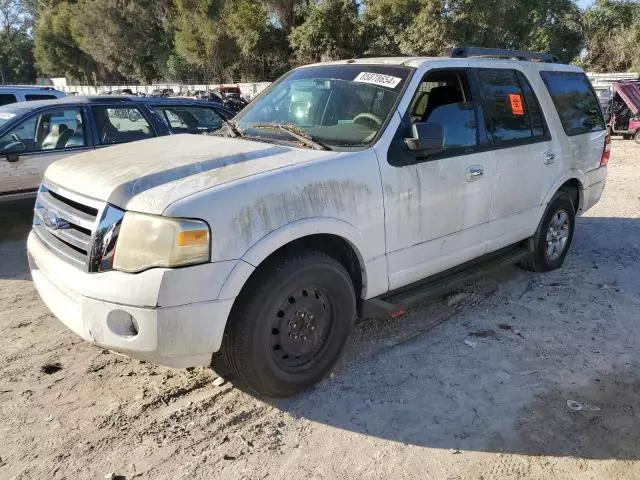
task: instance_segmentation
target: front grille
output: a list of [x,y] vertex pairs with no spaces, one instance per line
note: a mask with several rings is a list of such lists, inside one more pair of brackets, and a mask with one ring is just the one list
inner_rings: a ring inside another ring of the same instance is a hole
[[[43,183],[39,190],[34,211],[33,230],[47,247],[57,256],[85,271],[96,272],[110,269],[118,231],[124,212],[106,203],[82,196],[50,184]],[[102,260],[106,254],[107,264]],[[102,246],[106,239],[108,244]]]

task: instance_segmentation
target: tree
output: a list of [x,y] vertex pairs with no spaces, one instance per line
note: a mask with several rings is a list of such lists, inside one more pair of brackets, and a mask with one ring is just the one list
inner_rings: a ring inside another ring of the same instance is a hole
[[37,65],[42,72],[53,76],[64,76],[70,79],[93,83],[110,80],[114,77],[107,69],[82,50],[74,35],[72,22],[75,15],[75,3],[63,0],[51,5],[41,5],[38,12],[34,35],[34,52]]
[[359,53],[361,48],[361,24],[358,17],[358,6],[354,0],[320,0],[311,10],[308,17],[304,23],[294,29],[289,37],[292,45],[301,61],[305,62],[323,60],[332,60],[352,57]]
[[599,72],[608,71],[624,71],[631,70],[640,71],[640,2],[629,0],[597,0],[594,6],[586,10],[584,17],[585,43],[586,56],[583,60],[585,67],[591,70]]
[[76,7],[76,14],[72,19],[71,32],[74,39],[83,52],[116,76],[126,79],[132,79],[148,83],[161,77],[160,72],[164,70],[169,55],[170,43],[163,25],[163,20],[168,12],[163,8],[162,3],[151,0],[81,0]]
[[363,17],[366,23],[368,52],[380,54],[443,55],[456,46],[466,45],[516,49],[532,49],[552,52],[568,62],[579,53],[581,44],[580,11],[572,0],[489,0],[482,2],[471,0],[365,0]]
[[32,50],[33,46],[32,40],[28,34],[28,29],[31,23],[31,18],[28,11],[19,0],[0,0],[0,83],[31,83],[35,81],[36,75]]

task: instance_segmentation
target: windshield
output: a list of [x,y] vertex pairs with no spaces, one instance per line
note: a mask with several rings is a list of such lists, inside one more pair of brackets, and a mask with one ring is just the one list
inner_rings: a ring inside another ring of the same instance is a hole
[[16,107],[0,107],[0,129],[6,124],[16,118],[21,111],[14,108]]
[[259,98],[244,109],[234,120],[247,136],[264,137],[276,140],[292,140],[283,130],[267,128],[268,124],[294,126],[316,141],[328,146],[365,146],[372,142],[386,123],[413,69],[401,66],[341,64],[309,67],[294,70],[273,85]]

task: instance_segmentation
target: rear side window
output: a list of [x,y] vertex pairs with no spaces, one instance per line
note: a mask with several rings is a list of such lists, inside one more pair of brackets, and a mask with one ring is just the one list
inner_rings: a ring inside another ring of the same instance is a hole
[[98,106],[92,108],[96,124],[101,145],[124,143],[155,137],[155,133],[151,126],[140,111],[134,107],[108,106]]
[[501,144],[528,140],[545,136],[544,124],[538,103],[534,93],[525,77],[515,70],[497,69],[478,69],[477,71],[483,93],[487,130],[495,144]]
[[54,95],[40,94],[28,94],[25,97],[26,101],[49,100],[58,98]]
[[199,133],[215,131],[222,127],[223,123],[222,119],[215,109],[206,107],[182,106],[158,106],[154,109],[160,112],[174,133],[191,133],[195,134]]
[[586,75],[578,72],[562,72],[542,71],[541,76],[551,96],[566,134],[570,136],[605,130],[605,124],[598,100]]
[[14,103],[17,101],[15,95],[11,94],[0,94],[0,106],[9,104]]

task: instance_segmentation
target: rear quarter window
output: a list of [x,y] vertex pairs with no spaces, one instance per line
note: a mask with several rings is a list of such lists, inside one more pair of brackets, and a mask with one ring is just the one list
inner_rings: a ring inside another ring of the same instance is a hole
[[46,94],[26,94],[25,97],[26,101],[31,101],[46,100],[55,99],[59,98],[54,95]]
[[572,136],[601,131],[606,128],[603,115],[596,95],[588,79],[584,73],[576,72],[562,72],[542,71],[540,74],[549,92],[559,116],[564,130],[568,136]]
[[0,94],[0,106],[9,104],[17,102],[16,96],[12,94]]

